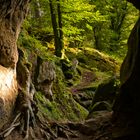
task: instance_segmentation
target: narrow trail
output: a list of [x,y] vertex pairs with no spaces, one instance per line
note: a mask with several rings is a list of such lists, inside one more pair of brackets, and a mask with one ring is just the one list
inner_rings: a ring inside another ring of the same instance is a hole
[[[68,133],[66,137],[66,138],[59,137],[57,140],[67,140],[65,139],[74,140],[111,140],[112,135],[111,137],[112,130],[111,117],[112,116],[111,112],[105,111],[99,111],[96,116],[95,118],[92,118],[83,122],[79,123],[69,123],[65,124],[66,126],[72,133]],[[82,96],[86,96],[83,89],[85,89],[91,85],[97,78],[94,72],[92,71],[86,70],[82,73],[80,82],[78,84],[71,87],[70,90],[73,95],[74,99],[76,95],[81,96],[82,99]]]
[[94,72],[90,71],[84,71],[82,74],[80,82],[76,85],[72,87],[71,86],[70,92],[71,90],[71,93],[75,94],[76,93],[82,89],[88,86],[94,81],[96,80],[96,76],[95,76]]

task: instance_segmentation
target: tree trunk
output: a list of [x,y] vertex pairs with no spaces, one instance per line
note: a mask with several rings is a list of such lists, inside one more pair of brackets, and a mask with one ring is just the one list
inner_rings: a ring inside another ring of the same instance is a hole
[[62,16],[61,7],[60,0],[57,0],[57,8],[58,16],[58,20],[59,30],[58,28],[59,32],[59,48],[57,48],[57,52],[60,58],[62,56],[62,52],[61,51],[63,50],[64,46],[63,40],[63,36],[62,25],[63,27],[62,22]]
[[53,30],[54,34],[55,50],[55,52],[56,56],[61,57],[61,53],[60,55],[58,50],[59,48],[59,33],[57,19],[55,11],[54,4],[52,0],[49,0],[50,6],[51,17]]
[[20,30],[20,27],[27,13],[29,0],[1,0],[0,5],[0,123],[0,127],[6,122],[10,115],[14,106],[15,100],[18,93],[17,94],[17,89],[16,70],[16,66],[18,59],[18,54],[16,42],[17,41]]
[[116,118],[120,123],[121,124],[126,124],[126,127],[129,127],[128,124],[131,124],[131,128],[133,125],[134,131],[134,138],[135,140],[139,140],[140,138],[140,132],[139,134],[140,126],[140,83],[140,62],[139,64],[140,56],[140,18],[139,18],[130,35],[128,42],[128,50],[127,55],[122,65],[120,73],[121,86],[120,90],[120,94],[114,106],[114,119],[116,122]]
[[41,8],[39,0],[35,0],[37,1],[34,1],[35,13],[35,18],[37,18],[37,19],[41,17],[42,15],[41,9],[40,6]]
[[55,9],[55,5],[53,1],[54,0],[49,0],[50,4],[50,9],[51,15],[52,25],[54,34],[55,50],[55,55],[59,57],[63,56],[62,55],[62,50],[64,46],[63,42],[63,38],[62,23],[62,16],[60,2],[59,0],[55,1],[57,2],[57,12]]

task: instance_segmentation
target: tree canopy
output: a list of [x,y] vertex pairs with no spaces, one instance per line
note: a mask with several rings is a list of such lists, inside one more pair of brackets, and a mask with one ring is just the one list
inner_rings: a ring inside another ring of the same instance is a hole
[[[28,32],[31,37],[40,41],[42,45],[50,43],[51,39],[53,39],[56,32],[53,31],[54,25],[54,21],[56,18],[56,30],[63,32],[63,38],[59,40],[61,40],[65,45],[59,48],[63,50],[66,46],[73,47],[84,47],[84,45],[90,44],[91,47],[110,53],[117,55],[119,55],[119,57],[123,57],[123,55],[126,50],[127,39],[136,19],[138,14],[137,10],[130,4],[129,4],[124,0],[119,3],[116,1],[109,0],[98,2],[100,1],[84,0],[73,0],[61,1],[54,0],[50,1],[46,0],[33,0],[31,4],[30,13],[24,25]],[[52,16],[51,12],[50,3],[52,4],[53,8]],[[40,40],[40,34],[44,34]],[[58,47],[62,43],[58,43]],[[59,27],[60,22],[62,27]],[[53,15],[56,17],[52,18]],[[62,16],[60,20],[60,15]],[[58,36],[57,38],[62,38],[60,37]],[[60,7],[58,11],[59,5]],[[58,13],[61,12],[61,14]]]

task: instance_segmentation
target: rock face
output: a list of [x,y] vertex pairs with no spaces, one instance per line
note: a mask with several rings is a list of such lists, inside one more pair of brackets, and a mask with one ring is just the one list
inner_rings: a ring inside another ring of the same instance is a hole
[[3,25],[6,23],[1,23],[0,30],[0,64],[6,67],[10,67],[14,68],[18,60],[18,57],[16,43],[16,39],[14,33],[15,32],[12,32],[9,30],[6,29],[8,28]]
[[134,67],[136,60],[136,59],[138,55],[138,41],[135,41],[139,39],[139,37],[137,33],[136,33],[138,29],[140,23],[140,19],[139,19],[132,30],[128,40],[128,51],[126,56],[121,66],[120,72],[120,76],[121,84],[123,84],[131,77],[133,70],[135,66]]
[[48,99],[52,99],[53,93],[52,94],[52,89],[53,81],[55,80],[56,76],[55,71],[55,67],[53,63],[48,61],[44,61],[44,63],[43,61],[39,68],[39,74],[37,80],[38,85],[39,89],[43,92]]
[[114,77],[110,79],[109,79],[106,81],[105,81],[99,85],[95,92],[92,102],[91,106],[90,107],[89,116],[88,114],[87,118],[91,118],[94,117],[95,114],[93,114],[97,111],[101,111],[105,110],[107,111],[111,111],[112,107],[113,104],[115,99],[117,90],[118,90],[118,86],[116,84],[115,86],[116,78]]
[[15,68],[16,64],[18,60],[18,56],[16,42],[20,31],[20,27],[23,20],[26,14],[27,10],[27,5],[29,1],[29,0],[24,1],[20,0],[21,1],[15,0],[10,0],[12,1],[6,0],[2,0],[0,6],[0,64],[6,67],[10,67]]
[[[140,132],[139,134],[140,126],[140,93],[139,95],[140,87],[140,62],[139,64],[140,56],[140,17],[137,22],[131,32],[130,36],[128,40],[128,50],[127,55],[122,65],[120,73],[120,78],[121,82],[120,93],[114,105],[113,111],[114,109],[114,114],[113,116],[114,122],[118,122],[120,124],[122,123],[126,125],[129,124],[135,129],[134,131],[134,135],[135,135],[133,139],[140,139]],[[127,0],[130,2],[137,8],[140,9],[140,6],[139,8],[140,2],[137,0]],[[127,130],[131,132],[132,129],[130,130]]]
[[106,81],[105,82],[100,84],[95,92],[95,94],[92,102],[93,106],[96,102],[105,101],[109,101],[107,102],[112,103],[115,98],[117,89],[118,88],[115,84],[116,77],[115,79],[114,77]]
[[8,118],[10,115],[13,108],[14,103],[17,95],[17,89],[16,70],[16,66],[18,59],[18,54],[16,42],[17,41],[20,30],[20,27],[25,16],[27,12],[29,0],[21,1],[23,0],[1,0],[0,3],[0,128]]

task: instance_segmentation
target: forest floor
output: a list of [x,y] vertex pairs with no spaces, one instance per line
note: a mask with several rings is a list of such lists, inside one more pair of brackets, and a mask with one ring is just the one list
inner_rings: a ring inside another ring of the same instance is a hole
[[[112,120],[113,112],[114,111],[101,110],[103,111],[95,111],[94,113],[94,117],[91,117],[84,120],[86,121],[76,123],[72,122],[70,122],[63,124],[61,124],[71,131],[65,131],[64,135],[60,136],[55,140],[134,140],[133,134],[129,133],[131,130],[131,126],[130,128],[124,125],[126,124],[120,124],[119,122],[115,122],[115,120]],[[98,68],[98,72],[100,71],[100,75],[97,75],[97,71],[94,70],[86,67],[87,68],[82,69],[80,82],[75,85],[73,85],[70,89],[70,90],[73,95],[74,99],[76,99],[81,105],[85,107],[92,103],[92,98],[89,99],[86,94],[87,90],[90,90],[91,94],[95,93],[98,86],[96,85],[99,85],[106,80],[111,79],[109,78],[114,76],[112,75],[108,75],[107,72],[103,72],[103,74]],[[106,59],[108,61],[104,63],[106,64],[103,69],[105,69],[102,71],[106,71],[106,70],[108,66],[113,67],[112,63],[113,61],[114,65],[114,68],[117,63],[115,61],[109,60],[111,63]],[[105,60],[102,56],[98,55],[98,51],[97,53],[97,57],[96,55],[95,58],[98,58],[98,60],[101,65],[103,64]],[[88,67],[90,64],[90,60],[89,60],[91,57],[92,63],[94,63],[95,65],[94,60],[94,52],[93,55],[88,55]]]
[[[126,133],[127,129],[123,130],[123,128],[119,127],[120,124],[117,126],[112,123],[112,111],[105,110],[101,110],[99,111],[95,111],[94,113],[94,117],[86,118],[83,120],[75,122],[76,121],[56,121],[45,118],[47,116],[42,116],[44,120],[45,119],[44,123],[40,124],[39,120],[37,118],[36,123],[38,124],[36,128],[32,128],[32,126],[29,127],[31,137],[28,138],[28,140],[134,140],[130,135]],[[98,86],[103,82],[108,79],[113,75],[108,74],[108,67],[110,67],[113,71],[117,68],[118,70],[118,64],[113,60],[106,58],[108,57],[103,58],[99,53],[95,51],[96,52],[89,54],[86,50],[84,56],[85,61],[80,59],[84,57],[80,54],[79,58],[82,62],[79,61],[78,70],[79,68],[81,75],[77,77],[78,81],[71,86],[67,87],[72,94],[73,98],[82,106],[86,108],[86,110],[88,110],[90,105],[91,105],[93,97],[90,95],[94,94]],[[0,138],[0,140],[23,140],[23,134],[18,133],[20,132],[19,127],[18,127],[9,135],[8,133],[8,137],[4,138]],[[48,103],[45,104],[45,99],[44,99],[40,97],[44,107],[48,107]],[[56,135],[56,137],[49,138],[49,134]],[[98,68],[98,70],[94,69],[96,68],[91,69],[96,65]],[[51,111],[51,108],[53,112],[53,109],[51,105],[49,106]],[[42,125],[44,130],[40,129],[41,124]],[[68,112],[66,113],[70,113],[72,112]],[[96,56],[93,55],[96,54]],[[68,102],[67,105],[69,105]],[[87,64],[84,63],[89,63]],[[63,105],[62,108],[63,110]],[[55,129],[54,127],[55,124]]]
[[[97,111],[96,113],[96,117],[88,119],[82,122],[75,123],[75,122],[62,123],[61,125],[65,127],[66,129],[62,135],[61,137],[61,135],[55,140],[112,140],[112,127],[113,127],[111,122],[112,112],[108,111]],[[76,95],[77,96],[82,96],[79,98],[84,98],[80,104],[84,106],[84,102],[89,102],[86,99],[86,92],[83,90],[93,87],[93,83],[97,83],[97,81],[103,80],[103,76],[101,79],[97,77],[94,71],[90,70],[85,68],[82,72],[80,81],[79,82],[79,83],[71,87],[70,90],[73,95],[74,99]],[[94,89],[91,90],[94,92],[96,92],[92,90]],[[90,103],[91,104],[92,100]]]
[[68,137],[66,138],[59,138],[56,140],[63,140],[67,139],[74,140],[111,140],[112,138],[112,125],[110,119],[111,121],[111,113],[109,112],[98,112],[99,114],[95,117],[97,118],[88,119],[90,120],[85,120],[85,122],[81,123],[68,123],[67,126],[72,132],[73,134],[68,135]]
[[[58,123],[61,129],[59,129],[59,132],[56,138],[53,138],[53,140],[111,140],[111,136],[112,132],[111,130],[112,126],[110,122],[111,113],[107,112],[101,112],[96,116],[99,116],[93,119],[83,121],[85,122],[81,122],[75,123],[77,122]],[[20,130],[16,129],[15,130],[17,131],[14,131],[7,137],[5,139],[1,138],[1,140],[23,140],[23,136],[18,132]],[[39,128],[36,128],[34,129],[36,137],[32,138],[30,136],[28,140],[47,140],[47,138],[43,135],[39,133]]]

